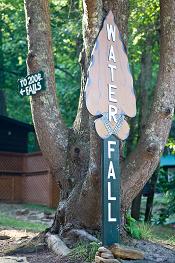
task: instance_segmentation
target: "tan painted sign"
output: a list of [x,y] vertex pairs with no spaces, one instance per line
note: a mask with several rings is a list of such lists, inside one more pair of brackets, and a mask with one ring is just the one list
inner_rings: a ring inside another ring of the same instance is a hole
[[133,118],[136,114],[136,101],[133,86],[133,80],[130,72],[127,55],[120,37],[120,33],[114,21],[113,13],[110,11],[105,20],[102,28],[96,41],[92,54],[91,63],[89,67],[89,74],[86,85],[86,103],[88,111],[93,115],[100,117],[95,120],[96,130],[99,136],[104,139],[112,135],[116,135],[119,139],[123,140],[127,138],[129,134],[129,125],[125,119],[125,115]]

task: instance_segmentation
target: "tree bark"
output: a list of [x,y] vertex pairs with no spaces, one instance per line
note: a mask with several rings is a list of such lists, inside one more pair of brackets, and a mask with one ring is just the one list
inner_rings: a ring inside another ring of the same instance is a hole
[[134,199],[132,203],[131,210],[131,215],[134,219],[138,221],[140,218],[140,209],[141,205],[142,193],[142,189],[140,193],[139,191],[139,193]]
[[146,124],[145,130],[144,130],[136,148],[128,157],[123,165],[122,180],[122,210],[126,211],[130,205],[132,200],[140,191],[151,176],[156,168],[158,164],[160,156],[163,151],[170,129],[172,121],[172,117],[174,112],[175,94],[174,83],[175,85],[175,68],[174,61],[175,51],[174,47],[175,39],[175,22],[174,18],[175,10],[175,2],[161,0],[160,3],[161,30],[160,53],[160,66],[157,84],[155,92],[153,105],[151,109],[149,118]]
[[2,28],[2,24],[1,13],[0,15],[0,115],[2,115],[6,116],[7,115],[6,102],[5,93],[4,89],[5,87],[5,83],[4,66],[3,49],[2,44],[3,46],[3,37]]
[[154,197],[156,186],[157,181],[159,172],[159,167],[158,167],[153,174],[150,180],[149,186],[150,188],[150,192],[147,198],[146,206],[145,215],[145,222],[146,222],[150,223],[151,221],[153,206]]
[[44,71],[46,86],[46,91],[42,92],[31,97],[31,108],[33,121],[41,150],[48,161],[50,167],[55,174],[59,174],[60,186],[64,185],[64,170],[66,155],[68,144],[68,131],[65,127],[62,121],[59,110],[55,90],[54,64],[53,60],[52,47],[50,23],[48,4],[48,0],[26,0],[24,1],[26,16],[26,22],[28,45],[28,52],[27,63],[28,73],[34,73],[40,70]]
[[[141,60],[141,71],[139,79],[140,90],[139,105],[139,109],[138,134],[139,132],[138,137],[139,139],[145,127],[147,118],[148,118],[150,109],[151,103],[148,99],[148,94],[150,86],[150,82],[152,75],[152,63],[151,52],[152,42],[150,38],[150,36],[148,36],[145,42],[145,50],[143,50],[143,52]],[[140,216],[140,210],[142,195],[142,188],[139,193],[134,199],[132,203],[131,211],[131,215],[134,219],[139,220]]]

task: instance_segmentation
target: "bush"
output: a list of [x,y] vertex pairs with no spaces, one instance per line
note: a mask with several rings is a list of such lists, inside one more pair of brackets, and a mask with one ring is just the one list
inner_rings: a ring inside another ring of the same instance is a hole
[[150,227],[150,225],[143,222],[139,222],[137,221],[129,215],[127,215],[127,222],[125,227],[127,231],[133,238],[138,239],[150,239],[152,235],[151,225]]

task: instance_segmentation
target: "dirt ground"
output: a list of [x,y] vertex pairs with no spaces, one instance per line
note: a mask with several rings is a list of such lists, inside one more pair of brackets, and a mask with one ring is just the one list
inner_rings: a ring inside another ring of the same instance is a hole
[[[132,245],[136,248],[140,249],[140,250],[144,251],[145,255],[145,259],[137,261],[120,261],[126,263],[134,263],[132,262],[139,263],[175,263],[175,248],[172,246],[167,246],[169,245],[164,246],[150,242],[145,241],[141,240],[142,241],[134,241]],[[21,244],[24,240],[28,240],[33,237],[37,235],[37,233],[33,233],[19,230],[9,229],[0,229],[0,257],[4,256],[4,254],[7,249],[11,249]],[[26,257],[28,262],[35,263],[82,263],[86,261],[80,259],[72,260],[69,258],[61,258],[57,256],[50,251],[45,247],[43,251],[37,251],[30,253],[19,253],[14,256],[21,257]]]
[[[28,240],[38,235],[38,233],[26,232],[26,231],[10,229],[1,229],[0,232],[0,258],[4,256],[5,256],[5,252],[15,248],[15,247],[19,245],[26,240]],[[19,253],[15,254],[15,257],[26,257],[28,262],[35,263],[69,263],[75,263],[75,261],[71,261],[70,259],[66,258],[60,258],[50,251],[45,247],[42,251],[36,251],[32,253],[26,253],[28,254],[23,253]],[[82,260],[76,260],[77,263],[83,262],[82,261]]]
[[[133,240],[132,244],[128,244],[134,247],[139,249],[145,253],[145,260],[129,261],[120,261],[126,263],[175,263],[175,246],[171,245],[167,243],[165,244],[149,242],[150,241],[138,240],[140,241]],[[16,230],[12,227],[0,226],[0,263],[3,256],[5,256],[5,252],[14,248],[21,245],[24,241],[28,241],[32,238],[36,237],[39,233],[29,232],[25,230]],[[0,212],[7,216],[12,216],[18,219],[18,218],[28,222],[34,222],[38,223],[40,222],[45,224],[50,225],[53,219],[53,214],[49,215],[49,219],[47,214],[40,210],[38,211],[30,208],[27,214],[20,213],[20,211],[24,212],[23,210],[23,206],[17,205],[4,204],[0,204]],[[53,253],[47,249],[48,248],[41,243],[41,250],[34,248],[34,251],[30,252],[31,253],[21,252],[21,251],[15,254],[14,256],[27,258],[27,262],[32,263],[85,263],[84,259],[78,259],[74,260],[67,257],[65,258],[61,258],[57,256]],[[172,235],[175,233],[175,229],[172,227]],[[21,260],[17,262],[22,262]]]

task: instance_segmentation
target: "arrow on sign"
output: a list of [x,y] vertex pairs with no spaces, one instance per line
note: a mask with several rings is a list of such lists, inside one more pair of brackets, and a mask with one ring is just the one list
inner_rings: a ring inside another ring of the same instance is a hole
[[20,93],[22,95],[23,97],[23,95],[26,91],[22,89],[21,88]]

